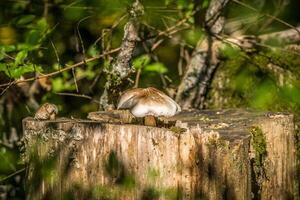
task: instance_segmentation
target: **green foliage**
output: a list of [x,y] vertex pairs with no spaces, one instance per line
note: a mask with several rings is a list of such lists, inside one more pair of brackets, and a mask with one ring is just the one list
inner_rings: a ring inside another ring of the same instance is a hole
[[[238,49],[230,46],[225,46],[221,53],[221,56],[224,60],[224,62],[216,74],[216,78],[213,82],[213,88],[210,92],[210,98],[216,92],[223,97],[227,99],[223,106],[224,107],[249,107],[261,110],[284,111],[290,111],[296,113],[300,111],[300,103],[299,99],[300,85],[296,77],[299,77],[299,73],[296,66],[299,66],[300,60],[296,53],[277,50],[266,50],[250,55],[246,54]],[[214,89],[218,81],[223,81],[222,90]],[[209,106],[213,107],[213,103]],[[271,66],[270,63],[274,63]]]
[[16,25],[20,26],[21,25],[26,25],[32,22],[35,18],[35,16],[33,15],[24,15],[22,16],[17,20]]
[[68,90],[71,91],[76,89],[75,85],[67,82],[67,84],[62,77],[57,77],[52,79],[52,88],[53,92],[60,92]]
[[6,72],[4,73],[11,78],[18,78],[24,74],[30,72],[35,72],[33,71],[40,72],[42,71],[42,68],[33,64],[24,64],[20,66],[15,64],[1,64],[0,62],[0,71]]
[[[25,39],[24,43],[20,43],[16,45],[0,45],[0,60],[4,61],[6,62],[0,63],[0,72],[2,71],[10,78],[19,78],[23,75],[30,72],[41,72],[43,71],[41,66],[30,61],[31,56],[30,55],[39,49],[45,39],[47,34],[50,33],[48,25],[45,19],[40,19],[36,21],[33,21],[35,17],[31,15],[27,15],[17,20],[17,25],[23,25],[27,24],[30,29],[25,35]],[[10,54],[16,54],[13,56],[7,56]]]
[[184,37],[186,42],[191,45],[194,46],[196,46],[199,41],[200,40],[204,38],[204,34],[203,30],[196,28],[198,29],[191,29],[184,32]]
[[17,156],[14,152],[10,150],[3,147],[0,147],[0,160],[1,158],[2,162],[0,162],[0,181],[1,179],[6,177],[6,173],[5,175],[1,175],[4,172],[8,172],[6,171],[13,172],[16,170],[17,160],[18,162]]
[[150,63],[151,59],[149,55],[145,54],[146,55],[142,55],[134,59],[132,63],[135,69],[142,69],[142,68]]
[[145,72],[152,72],[160,74],[164,74],[168,72],[168,70],[166,66],[163,63],[157,62],[153,63],[152,63],[145,66],[144,69]]

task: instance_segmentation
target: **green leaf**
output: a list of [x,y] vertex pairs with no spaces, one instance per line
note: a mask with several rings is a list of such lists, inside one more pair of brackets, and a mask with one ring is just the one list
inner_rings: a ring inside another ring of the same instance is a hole
[[154,63],[148,65],[144,67],[144,71],[149,72],[155,72],[161,74],[167,73],[168,71],[167,67],[162,63],[158,62]]
[[149,55],[145,54],[147,55],[142,55],[138,57],[133,60],[133,65],[135,69],[140,69],[145,66],[148,65],[151,59]]
[[25,64],[21,66],[19,66],[17,67],[11,70],[10,69],[10,74],[12,78],[18,78],[24,74],[30,72],[40,72],[42,71],[42,67],[40,66],[38,66],[34,64]]
[[1,71],[6,72],[7,71],[7,67],[6,64],[2,63],[0,63],[0,73]]
[[23,63],[25,59],[26,59],[28,55],[28,51],[24,50],[23,50],[19,52],[18,52],[15,58],[15,64],[16,66]]
[[62,78],[58,77],[60,78],[56,78],[52,79],[51,83],[52,81],[52,88],[54,92],[59,92],[63,90],[63,84],[64,86]]
[[20,51],[23,50],[29,50],[27,51],[33,50],[37,47],[36,46],[26,43],[19,43],[21,44],[17,44],[16,50]]
[[3,48],[4,51],[8,53],[11,52],[15,51],[16,50],[16,46],[14,45],[4,45],[6,46],[2,46],[1,49]]
[[19,66],[17,66],[13,63],[7,64],[1,63],[0,66],[0,71],[2,71],[8,76],[11,78],[18,78],[24,74],[30,72],[36,72],[34,71],[41,72],[42,70],[42,68],[43,67],[32,64],[26,64]]
[[40,18],[42,19],[38,20],[37,24],[36,28],[37,26],[37,30],[38,29],[42,32],[46,31],[48,29],[48,25],[46,19],[44,18]]
[[202,8],[208,8],[209,4],[209,0],[204,0],[202,3]]
[[234,47],[234,46],[229,44],[225,44],[220,50],[220,56],[224,58],[233,58],[233,59],[237,57],[237,54],[238,56],[241,52],[242,51],[238,48]]
[[59,92],[67,90],[73,90],[75,89],[75,85],[73,83],[72,85],[68,83],[64,80],[63,79],[62,77],[56,77],[58,78],[53,78],[51,82],[52,82],[52,88],[53,92]]
[[15,51],[16,47],[13,45],[5,45],[1,46],[0,44],[0,60],[4,59],[6,57],[5,54]]
[[29,23],[33,21],[35,17],[34,15],[23,15],[25,16],[21,16],[19,20],[18,20],[16,24],[19,25],[24,25]]
[[47,21],[43,18],[39,20],[38,20],[33,29],[26,34],[26,43],[33,45],[37,45],[42,42],[45,37],[47,34],[48,26]]
[[98,55],[100,51],[99,50],[95,45],[91,45],[93,46],[90,46],[87,52],[88,55],[93,57]]
[[200,29],[194,29],[192,30],[188,30],[184,32],[184,36],[186,41],[190,44],[194,46],[196,46],[196,45],[199,41],[201,39],[204,37],[204,32]]

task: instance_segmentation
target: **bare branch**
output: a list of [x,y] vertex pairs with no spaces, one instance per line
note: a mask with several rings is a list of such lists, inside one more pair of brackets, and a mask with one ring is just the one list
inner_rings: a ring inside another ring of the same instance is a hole
[[266,41],[270,39],[275,39],[284,43],[294,43],[300,41],[300,33],[299,35],[300,30],[300,26],[294,28],[286,30],[273,33],[264,34],[259,36],[258,36],[262,41]]
[[[80,66],[86,64],[82,61],[75,64],[68,66],[66,66],[63,68],[54,72],[48,73],[49,74],[38,75],[40,76],[24,79],[15,80],[13,81],[8,83],[0,84],[0,88],[3,87],[14,85],[26,82],[35,81],[33,80],[41,79],[47,77],[51,77],[59,74],[65,71],[67,71]],[[86,63],[94,61],[107,55],[110,54],[118,52],[121,49],[119,48],[114,48],[116,49],[112,49],[112,50],[99,55],[88,59],[86,59]]]
[[120,86],[128,77],[134,70],[130,64],[136,44],[140,40],[138,35],[139,31],[140,23],[140,18],[144,13],[144,9],[141,3],[137,0],[133,3],[129,13],[130,17],[124,28],[124,34],[119,54],[115,59],[111,66],[111,70],[108,73],[107,80],[104,91],[100,99],[100,109],[105,109],[111,106],[109,104],[114,97],[114,96],[118,95],[118,91],[120,91]]
[[[300,32],[297,28],[290,24],[277,17],[273,15],[267,14],[263,14],[263,15],[268,17],[286,26],[290,28],[295,29],[296,33],[297,31],[300,36]],[[258,12],[260,12],[257,9],[247,4],[237,0],[233,0],[233,2],[234,2],[253,11]]]
[[133,70],[131,66],[130,67],[130,62],[132,58],[133,52],[135,48],[137,40],[138,42],[139,40],[138,33],[140,24],[138,19],[142,14],[143,16],[144,9],[142,5],[141,5],[139,1],[135,1],[134,5],[133,3],[132,9],[128,12],[130,13],[130,18],[124,28],[124,34],[120,52],[119,53],[115,61],[112,65],[112,72],[113,76],[118,77],[119,81],[120,81],[128,76]]
[[57,95],[66,96],[70,96],[82,98],[91,100],[91,101],[99,104],[99,101],[98,101],[87,95],[81,94],[67,93],[56,93]]

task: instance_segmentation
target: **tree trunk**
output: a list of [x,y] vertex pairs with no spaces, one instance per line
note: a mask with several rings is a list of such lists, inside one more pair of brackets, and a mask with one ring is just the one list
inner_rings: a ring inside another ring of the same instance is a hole
[[[25,149],[24,158],[29,164],[27,182],[27,199],[60,199],[64,198],[85,199],[233,199],[241,200],[246,199],[297,199],[296,151],[294,137],[294,124],[292,115],[280,113],[259,113],[240,110],[221,110],[219,111],[195,111],[183,112],[171,119],[160,119],[158,125],[163,127],[151,127],[139,125],[140,121],[133,118],[123,120],[124,111],[110,111],[118,114],[101,112],[97,113],[92,113],[88,116],[96,121],[89,120],[59,119],[52,121],[37,121],[31,118],[23,119]],[[108,120],[109,116],[114,116],[115,120]]]

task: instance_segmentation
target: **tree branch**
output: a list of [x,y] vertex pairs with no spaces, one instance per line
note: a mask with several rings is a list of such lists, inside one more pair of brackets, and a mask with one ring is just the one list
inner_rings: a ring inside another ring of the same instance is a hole
[[299,35],[300,30],[300,26],[297,27],[285,30],[272,33],[265,34],[258,36],[261,41],[263,42],[271,39],[275,39],[283,43],[294,43],[300,41],[300,33]]
[[130,64],[132,57],[134,49],[135,49],[136,43],[139,39],[138,35],[140,23],[138,18],[142,15],[144,11],[142,6],[139,1],[135,1],[130,11],[129,10],[130,17],[129,21],[127,23],[124,28],[124,34],[120,52],[119,53],[112,65],[112,69],[111,74],[121,80],[128,77],[129,75],[133,70]]
[[203,98],[208,88],[209,82],[218,64],[216,56],[216,45],[215,38],[212,36],[219,34],[223,30],[224,24],[224,19],[221,15],[223,9],[230,0],[212,0],[207,10],[205,17],[205,29],[207,33],[207,37],[203,40],[199,42],[191,58],[190,62],[187,67],[187,70],[178,88],[176,97],[176,101],[181,105],[183,109],[187,109],[193,107],[202,107]]
[[130,62],[133,56],[133,54],[136,44],[139,40],[138,34],[139,32],[140,22],[139,18],[144,14],[144,9],[141,3],[137,0],[133,4],[129,12],[130,17],[124,28],[124,34],[122,42],[120,51],[118,55],[111,65],[111,69],[107,75],[107,81],[105,85],[105,89],[100,99],[100,108],[105,109],[110,106],[111,100],[117,95],[121,88],[119,87],[124,81],[134,70],[131,65]]
[[[0,84],[0,88],[5,87],[22,83],[27,82],[28,82],[40,79],[47,77],[51,77],[59,74],[65,71],[67,71],[77,67],[81,66],[85,64],[85,62],[82,61],[75,64],[62,68],[59,70],[46,74],[40,75],[38,76],[25,79],[21,79],[15,80],[11,82],[2,84]],[[118,52],[121,49],[119,48],[114,48],[116,49],[112,49],[112,50],[99,55],[88,59],[86,59],[86,63],[87,63],[94,61],[107,55],[110,54]]]

